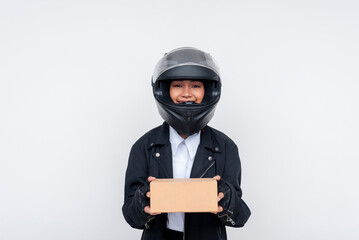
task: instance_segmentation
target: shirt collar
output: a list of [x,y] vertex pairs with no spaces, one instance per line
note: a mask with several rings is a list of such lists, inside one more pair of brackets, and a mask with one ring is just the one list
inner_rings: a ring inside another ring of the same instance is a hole
[[169,127],[169,138],[171,145],[172,150],[172,154],[175,155],[177,151],[179,144],[181,144],[183,142],[185,143],[189,153],[189,154],[192,160],[193,159],[195,155],[200,142],[200,131],[187,137],[186,139],[182,138],[176,130],[170,126]]
[[201,133],[200,131],[196,133],[187,137],[187,139],[185,139],[185,143],[189,152],[191,159],[194,159],[196,153],[199,145],[200,143],[200,133]]
[[180,143],[183,142],[184,139],[180,136],[176,130],[170,126],[169,127],[169,140],[171,144],[172,154],[175,155],[177,151],[177,149]]

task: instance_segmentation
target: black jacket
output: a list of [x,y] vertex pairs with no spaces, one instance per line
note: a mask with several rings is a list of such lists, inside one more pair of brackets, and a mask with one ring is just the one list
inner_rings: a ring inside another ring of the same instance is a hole
[[[226,214],[218,215],[211,213],[185,213],[185,239],[190,240],[227,240],[225,226],[242,227],[246,222],[251,214],[249,209],[242,199],[242,192],[240,187],[241,179],[241,166],[237,147],[231,139],[221,132],[210,127],[206,126],[201,132],[200,143],[196,154],[191,173],[191,178],[211,178],[219,174],[232,190],[229,210]],[[125,187],[125,195],[124,204],[122,209],[125,219],[133,228],[144,229],[142,237],[143,240],[159,240],[164,239],[164,230],[166,227],[167,213],[163,213],[159,215],[152,216],[144,212],[140,202],[136,199],[136,195],[147,180],[148,176],[152,176],[158,178],[173,178],[171,145],[169,141],[169,127],[167,123],[163,123],[163,125],[153,129],[140,138],[133,146],[130,153],[126,174]]]

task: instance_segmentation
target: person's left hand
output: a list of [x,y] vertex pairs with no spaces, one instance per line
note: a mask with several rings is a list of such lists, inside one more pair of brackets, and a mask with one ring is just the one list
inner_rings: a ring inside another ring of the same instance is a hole
[[[223,192],[219,192],[217,196],[217,201],[219,202],[224,196]],[[223,210],[222,206],[218,205],[218,209],[217,212],[211,212],[215,214],[216,214],[223,211]],[[218,182],[221,178],[219,175],[217,175],[214,177],[212,178],[214,179]]]

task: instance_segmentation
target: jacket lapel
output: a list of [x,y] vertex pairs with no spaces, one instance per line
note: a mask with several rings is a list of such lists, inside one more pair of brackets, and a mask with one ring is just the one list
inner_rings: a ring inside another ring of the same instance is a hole
[[163,178],[173,178],[172,159],[172,155],[171,146],[172,145],[168,144],[159,149],[155,152],[154,156],[157,162],[161,168],[161,170]]
[[213,142],[211,136],[210,129],[207,127],[203,128],[201,134],[201,139],[192,168],[191,174],[190,178],[200,178],[209,168],[213,167],[215,159],[214,158],[214,151]]
[[204,147],[199,146],[192,168],[190,178],[199,178],[201,177],[203,173],[205,173],[208,168],[212,167],[214,162],[213,157],[213,153],[207,149],[203,148]]
[[173,178],[172,160],[172,156],[171,145],[169,141],[169,128],[168,124],[164,122],[161,127],[158,135],[155,141],[151,144],[150,148],[152,148],[152,156],[160,167],[162,175],[158,177],[165,178]]

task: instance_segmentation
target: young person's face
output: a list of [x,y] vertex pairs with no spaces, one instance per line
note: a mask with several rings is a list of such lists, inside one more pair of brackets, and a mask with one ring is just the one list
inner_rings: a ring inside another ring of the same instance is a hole
[[191,102],[200,103],[202,102],[204,95],[205,92],[203,83],[201,81],[183,80],[179,80],[177,81],[173,81],[170,86],[170,96],[175,104],[179,103],[191,101]]

